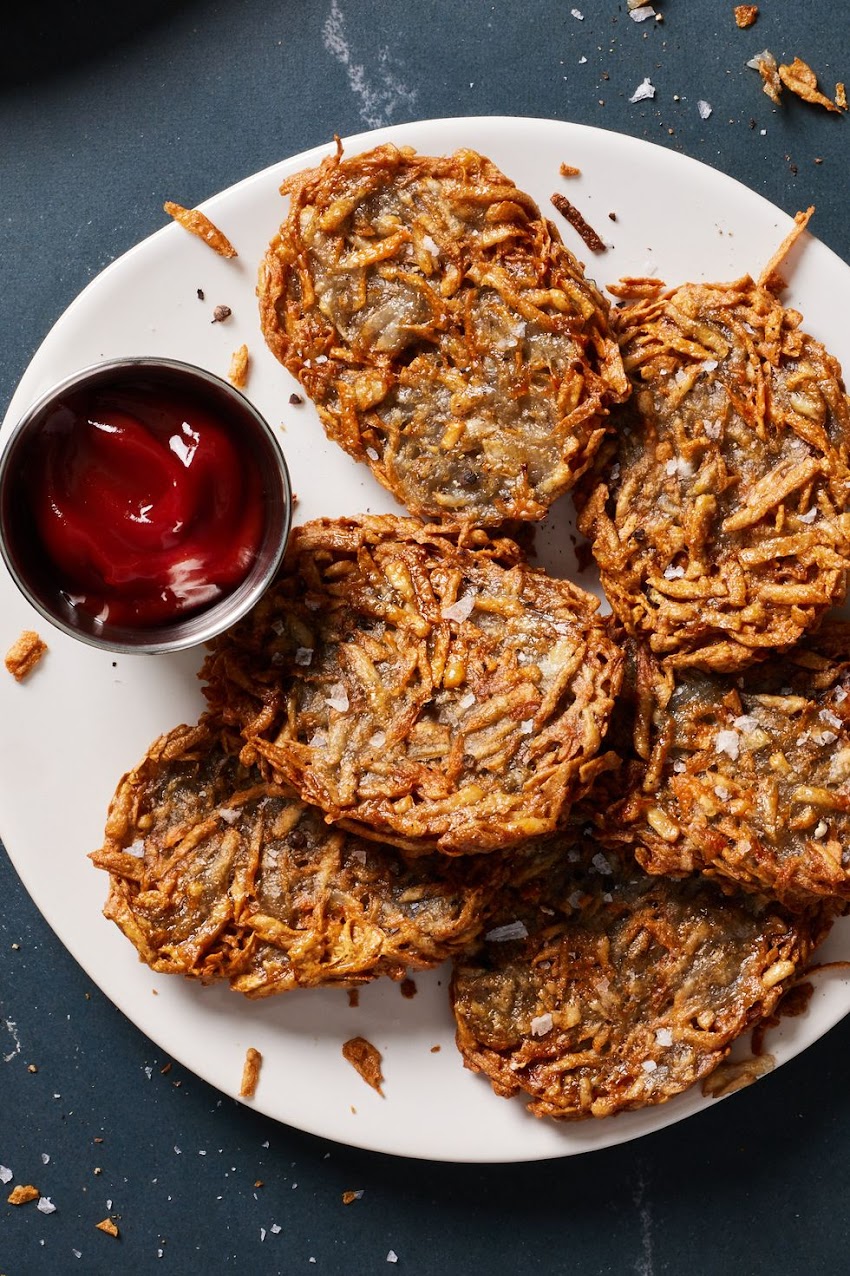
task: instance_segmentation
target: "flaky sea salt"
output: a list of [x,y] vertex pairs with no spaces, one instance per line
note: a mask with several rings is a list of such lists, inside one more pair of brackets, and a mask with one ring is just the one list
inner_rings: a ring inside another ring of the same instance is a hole
[[0,1165],[0,1183],[7,1184],[13,1179],[13,1171],[4,1165]]
[[825,821],[821,820],[816,827],[813,834],[814,838],[819,840],[825,837],[828,831],[828,826]]
[[818,513],[817,507],[813,506],[804,514],[799,515],[799,520],[807,524],[813,523],[817,517]]
[[730,790],[724,786],[719,784],[714,787],[714,794],[723,802],[727,801],[731,795]]
[[226,823],[231,826],[237,822],[242,813],[241,808],[235,808],[223,807],[218,810],[219,817]]
[[707,101],[703,100],[699,100],[697,103],[697,108],[701,119],[706,120],[711,116],[713,109]]
[[441,617],[446,620],[455,621],[459,623],[467,620],[474,608],[475,602],[475,593],[467,593],[457,599],[454,603],[441,607]]
[[36,1207],[38,1211],[44,1214],[50,1214],[56,1211],[56,1207],[52,1202],[48,1196],[40,1196]]
[[665,569],[663,574],[665,578],[669,580],[682,578],[685,574],[685,569],[681,566],[675,566],[671,564]]
[[485,933],[484,939],[491,942],[504,942],[525,939],[528,935],[527,927],[520,919],[516,921],[499,926]]
[[124,848],[124,852],[136,858],[144,858],[144,839],[137,839]]
[[327,743],[327,736],[325,732],[317,730],[313,734],[308,741],[308,745],[313,748],[323,748]]
[[365,450],[368,457],[373,461],[379,461],[379,454],[377,450],[369,445]]
[[672,1046],[673,1042],[672,1033],[670,1029],[666,1028],[658,1028],[655,1034],[656,1043],[661,1046],[666,1047]]
[[629,10],[629,17],[634,21],[639,23],[656,16],[656,12],[651,5],[643,5]]
[[325,698],[325,703],[331,708],[339,712],[347,712],[350,706],[348,695],[346,689],[342,683],[336,683],[331,689],[331,694]]
[[520,722],[520,733],[523,735],[531,735],[534,730],[534,719],[528,719]]
[[542,1037],[548,1034],[553,1028],[553,1019],[551,1013],[546,1013],[532,1018],[530,1026],[532,1035],[536,1037]]
[[654,1072],[657,1068],[657,1063],[651,1059],[647,1059],[642,1062],[642,1067],[645,1072],[650,1073]]
[[749,715],[740,715],[734,719],[733,724],[735,729],[746,734],[755,730],[759,725],[757,720],[753,717]]
[[839,729],[843,726],[842,719],[837,715],[831,712],[827,707],[820,711],[819,716],[821,720],[831,727]]
[[571,11],[571,16],[580,21],[584,21],[584,16],[582,12],[577,8],[573,8]]
[[301,666],[309,666],[312,662],[314,651],[312,648],[298,647],[295,653],[295,664]]
[[629,103],[636,103],[648,99],[655,98],[656,90],[652,84],[648,76],[641,83],[629,99]]
[[398,1263],[398,1257],[394,1250],[390,1249],[387,1254],[386,1261],[389,1263]]
[[740,737],[736,731],[726,730],[720,730],[715,737],[715,751],[718,753],[724,753],[734,760],[738,758],[740,747]]
[[612,868],[608,860],[600,851],[592,857],[592,862],[593,866],[600,874],[607,875],[612,874]]
[[378,730],[370,737],[367,743],[371,748],[382,748],[386,743],[386,734],[383,730]]

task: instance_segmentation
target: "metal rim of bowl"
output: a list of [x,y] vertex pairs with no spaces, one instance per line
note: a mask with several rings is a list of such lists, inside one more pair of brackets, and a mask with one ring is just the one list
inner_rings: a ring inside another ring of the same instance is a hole
[[[34,400],[13,426],[0,452],[0,556],[19,591],[43,618],[67,635],[98,649],[127,654],[165,654],[204,644],[242,618],[261,597],[278,572],[287,546],[292,520],[292,492],[289,471],[282,448],[267,420],[243,392],[222,378],[197,365],[178,360],[153,356],[126,356],[91,364],[62,379]],[[254,421],[258,435],[266,440],[280,487],[280,526],[275,545],[270,545],[269,527],[265,527],[260,553],[264,559],[262,572],[256,576],[253,567],[243,581],[221,599],[192,616],[147,629],[105,625],[99,633],[73,625],[46,604],[31,590],[15,562],[5,529],[5,494],[16,452],[28,430],[56,398],[87,383],[107,381],[116,374],[139,372],[161,370],[189,383],[201,383],[215,395],[225,398]]]

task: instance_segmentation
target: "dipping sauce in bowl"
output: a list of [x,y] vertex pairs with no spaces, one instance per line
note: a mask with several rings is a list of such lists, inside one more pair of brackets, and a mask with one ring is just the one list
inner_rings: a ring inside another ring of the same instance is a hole
[[242,393],[201,369],[171,361],[132,358],[92,367],[67,380],[34,405],[17,425],[0,459],[0,547],[17,585],[44,616],[82,640],[117,650],[173,650],[207,640],[245,613],[273,577],[284,550],[291,517],[291,494],[285,462],[271,429]]

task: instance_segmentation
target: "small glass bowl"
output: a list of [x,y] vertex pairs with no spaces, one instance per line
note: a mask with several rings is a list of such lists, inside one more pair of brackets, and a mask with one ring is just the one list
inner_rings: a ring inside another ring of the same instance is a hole
[[[90,645],[115,652],[168,653],[207,642],[244,616],[261,596],[279,569],[291,527],[292,499],[288,468],[278,440],[267,422],[241,391],[204,369],[178,361],[148,357],[128,357],[90,366],[63,380],[33,403],[10,433],[0,457],[0,552],[17,587],[34,608],[59,630]],[[175,394],[201,404],[243,449],[248,449],[260,478],[264,517],[259,546],[244,578],[205,607],[149,627],[112,624],[97,619],[69,601],[58,571],[41,548],[28,501],[22,498],[24,469],[40,463],[37,439],[49,415],[72,393],[77,396],[86,391],[131,392],[141,386],[166,397]]]

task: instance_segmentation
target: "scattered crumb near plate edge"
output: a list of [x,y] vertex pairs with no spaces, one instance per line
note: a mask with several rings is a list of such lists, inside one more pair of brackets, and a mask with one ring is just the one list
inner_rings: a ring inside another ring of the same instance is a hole
[[243,389],[247,383],[249,364],[249,353],[247,344],[242,344],[232,355],[228,372],[228,379],[233,386],[238,389]]
[[220,255],[227,258],[237,257],[237,251],[227,237],[204,213],[197,209],[188,209],[172,201],[166,201],[163,205],[163,210],[186,230],[198,237]]
[[13,1188],[7,1198],[7,1203],[17,1207],[39,1198],[40,1194],[39,1189],[32,1185],[26,1185],[20,1184]]
[[346,1041],[342,1047],[342,1055],[355,1069],[365,1082],[384,1098],[382,1086],[384,1080],[382,1072],[382,1057],[380,1051],[370,1042],[366,1038],[358,1036]]
[[758,1056],[754,1056],[735,1061],[727,1060],[721,1063],[702,1083],[702,1092],[705,1097],[718,1099],[723,1098],[750,1085],[771,1071],[776,1067],[776,1060],[774,1056],[766,1052]]
[[441,1048],[440,1044],[434,1044],[430,1049],[430,1053],[435,1054],[440,1052]]
[[417,986],[413,978],[407,977],[400,982],[400,990],[402,997],[409,1000],[415,997],[417,992]]
[[254,1097],[259,1079],[263,1058],[261,1052],[250,1046],[246,1052],[240,1089],[240,1097],[250,1099]]
[[578,209],[561,193],[556,192],[550,198],[552,204],[573,227],[577,232],[589,250],[595,253],[607,251],[607,244],[586,220]]
[[359,1005],[359,989],[355,987],[347,989],[347,994],[348,1004],[350,1008],[357,1008]]
[[219,304],[214,307],[211,323],[222,323],[227,321],[232,315],[232,309],[228,306],[224,304]]
[[559,171],[560,175],[566,178],[581,176],[581,168],[568,164],[565,162],[561,162],[559,166]]
[[19,683],[26,679],[42,658],[48,649],[47,645],[36,631],[30,630],[24,630],[8,650],[5,656],[5,667]]
[[119,1229],[115,1223],[111,1218],[107,1217],[95,1225],[97,1229],[115,1238],[119,1238]]

